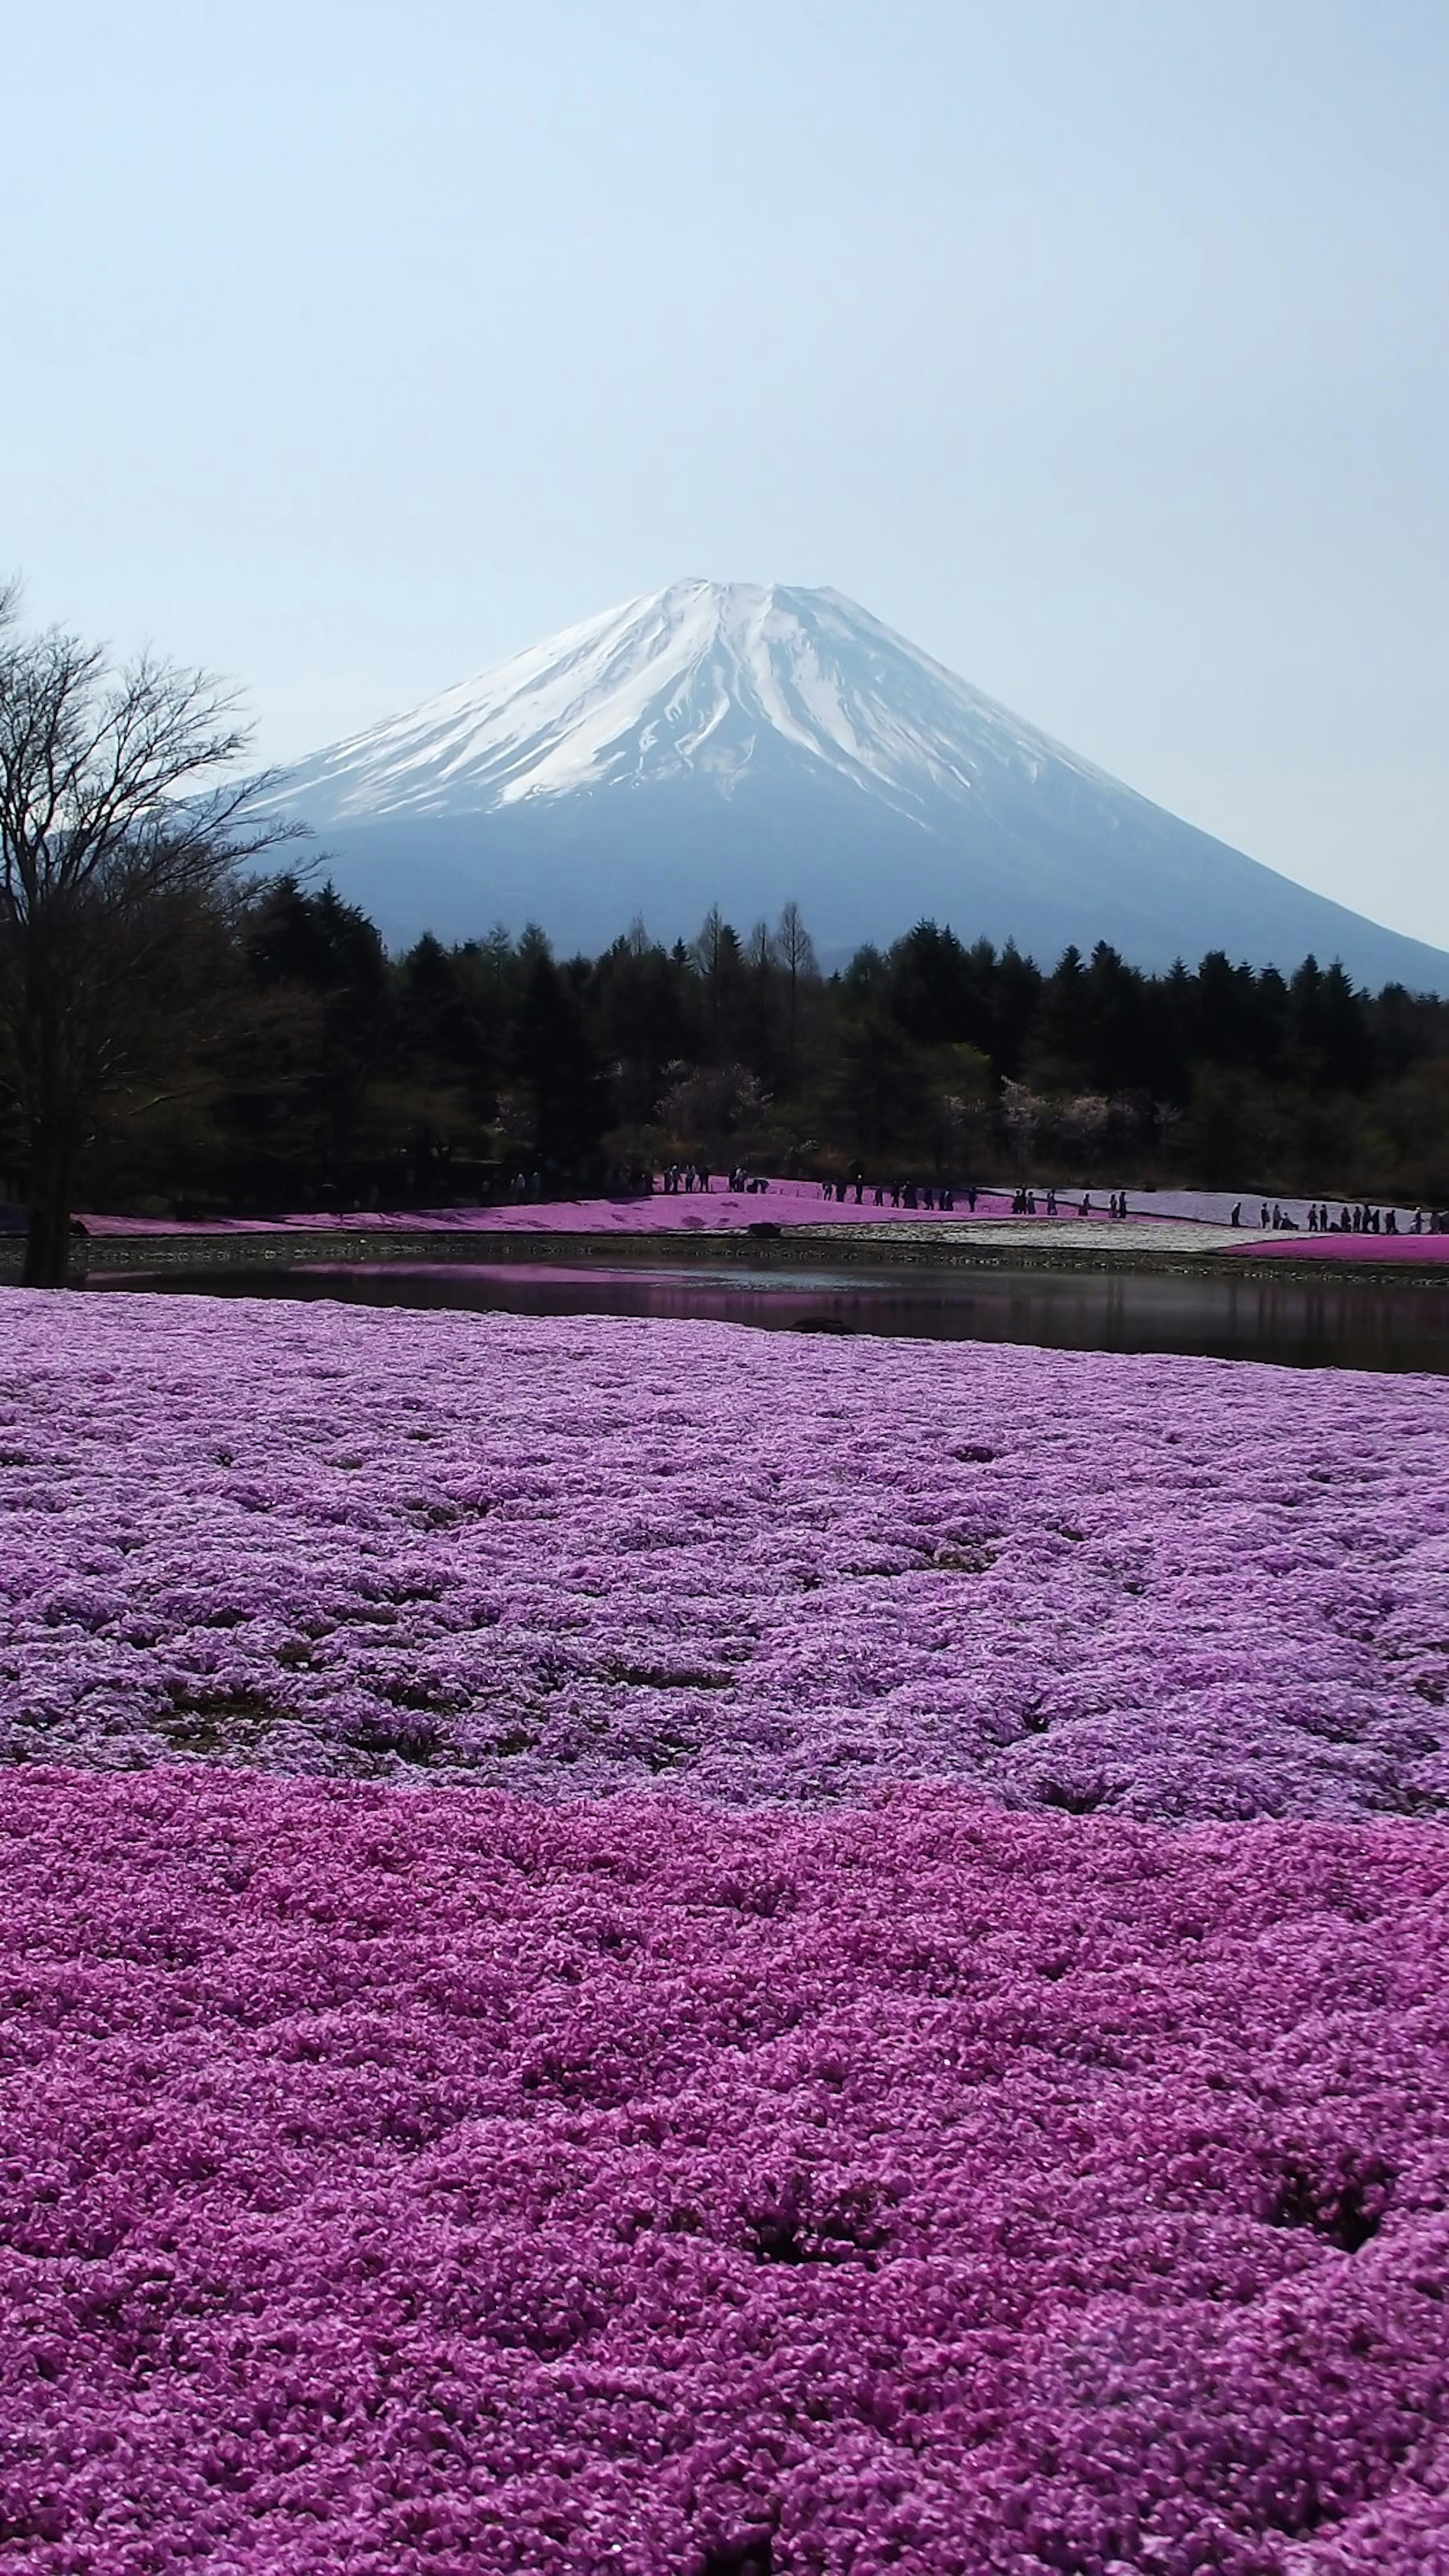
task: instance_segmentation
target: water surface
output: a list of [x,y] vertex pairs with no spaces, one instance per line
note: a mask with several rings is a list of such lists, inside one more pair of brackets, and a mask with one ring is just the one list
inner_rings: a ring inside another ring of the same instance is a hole
[[818,1268],[621,1266],[613,1269],[571,1264],[324,1265],[92,1277],[90,1289],[278,1297],[403,1307],[557,1315],[584,1313],[725,1321],[764,1328],[1034,1344],[1044,1347],[1191,1354],[1309,1366],[1449,1373],[1449,1285],[1247,1279],[1230,1272],[1206,1279],[1134,1272],[847,1270],[822,1261]]

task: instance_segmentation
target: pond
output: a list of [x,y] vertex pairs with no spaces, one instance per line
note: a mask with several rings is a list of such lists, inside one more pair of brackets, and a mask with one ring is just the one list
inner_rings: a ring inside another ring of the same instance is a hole
[[1203,1355],[1304,1366],[1449,1373],[1449,1285],[1235,1277],[1176,1276],[1136,1271],[1055,1273],[1039,1269],[923,1271],[767,1267],[534,1265],[511,1261],[496,1265],[359,1265],[100,1275],[89,1282],[89,1293],[162,1291],[548,1315],[583,1313],[723,1321],[773,1329],[1021,1343],[1048,1347]]

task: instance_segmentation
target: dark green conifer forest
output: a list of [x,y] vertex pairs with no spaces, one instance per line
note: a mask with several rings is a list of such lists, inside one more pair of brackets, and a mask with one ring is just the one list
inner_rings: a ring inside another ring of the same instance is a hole
[[[282,875],[245,893],[194,952],[194,977],[177,1010],[166,1080],[110,1099],[83,1146],[77,1205],[183,1215],[472,1202],[508,1194],[520,1172],[552,1191],[625,1186],[628,1175],[672,1158],[776,1172],[897,1179],[1119,1181],[1136,1188],[1186,1186],[1449,1201],[1449,1004],[1393,986],[1369,995],[1330,962],[1256,971],[1221,952],[1148,976],[1104,945],[1044,964],[927,921],[823,974],[797,908],[743,933],[713,910],[693,943],[662,947],[637,922],[598,957],[559,957],[537,929],[444,946],[430,936],[391,958],[372,923],[332,889]],[[0,1195],[24,1196],[22,1140],[0,1133]]]

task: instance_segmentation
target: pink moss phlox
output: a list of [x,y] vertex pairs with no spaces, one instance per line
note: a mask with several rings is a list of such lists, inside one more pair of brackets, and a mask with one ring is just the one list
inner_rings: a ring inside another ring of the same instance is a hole
[[168,1755],[433,1782],[454,1775],[554,1799],[649,1785],[727,1803],[852,1801],[893,1780],[954,1777],[1011,1804],[1177,1817],[1433,1813],[1449,1792],[1449,1395],[1440,1381],[1013,1348],[761,1335],[721,1325],[406,1313],[181,1299],[46,1298],[10,1292],[0,1313],[0,1755],[129,1766]]
[[776,2576],[1236,2570],[1239,2576],[1406,2576],[1449,2549],[1445,2488],[1447,1830],[1420,1826],[1161,1829],[1015,1816],[946,1792],[901,1792],[874,1811],[815,1818],[711,1816],[645,1798],[551,1810],[496,1794],[281,1782],[166,1769],[120,1781],[42,1769],[0,1787],[2,2212],[0,2558],[36,2576],[141,2576],[177,2564],[383,2576],[474,2564],[561,2576],[699,2576],[768,2535]]
[[1233,1255],[1250,1253],[1256,1258],[1304,1259],[1326,1263],[1383,1264],[1396,1266],[1449,1265],[1449,1233],[1343,1234],[1335,1231],[1322,1235],[1282,1235],[1229,1247]]
[[[760,1223],[925,1226],[965,1221],[969,1212],[962,1203],[951,1216],[939,1210],[875,1207],[872,1192],[860,1203],[823,1197],[819,1183],[777,1177],[757,1193],[729,1191],[718,1176],[708,1192],[656,1192],[644,1197],[543,1200],[474,1207],[394,1211],[310,1212],[269,1219],[216,1219],[183,1226],[177,1220],[97,1215],[82,1220],[97,1235],[243,1234],[322,1230],[352,1232],[382,1229],[421,1232],[645,1234],[743,1230]],[[978,1197],[978,1216],[997,1222],[1010,1216],[1011,1193],[987,1190]],[[1076,1205],[1062,1202],[1061,1216],[1076,1219]]]

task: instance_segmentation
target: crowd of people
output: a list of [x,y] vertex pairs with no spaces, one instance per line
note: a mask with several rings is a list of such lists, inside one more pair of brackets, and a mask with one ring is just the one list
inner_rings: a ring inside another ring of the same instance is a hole
[[[1049,1186],[1039,1193],[1030,1185],[1019,1187],[1012,1198],[1011,1211],[1013,1215],[1057,1217],[1061,1213],[1057,1189]],[[1125,1192],[1110,1192],[1105,1213],[1112,1220],[1126,1219],[1129,1211]],[[1082,1194],[1077,1210],[1078,1218],[1090,1218],[1098,1214],[1090,1190]]]
[[[868,1197],[873,1206],[955,1212],[958,1192],[951,1186],[904,1181],[891,1184],[868,1184],[858,1169],[849,1179],[825,1180],[820,1185],[823,1198],[842,1204],[864,1205]],[[973,1184],[962,1193],[969,1212],[974,1213],[979,1193]]]
[[[662,1194],[692,1194],[697,1191],[707,1193],[712,1189],[714,1177],[710,1168],[692,1162],[682,1165],[676,1163],[666,1166],[658,1178]],[[767,1192],[770,1186],[769,1179],[751,1174],[745,1166],[736,1166],[722,1176],[725,1189],[732,1195],[751,1195]],[[652,1173],[644,1180],[643,1193],[648,1195],[654,1186]]]
[[[1342,1205],[1336,1219],[1325,1202],[1309,1203],[1305,1230],[1313,1234],[1341,1233],[1398,1235],[1401,1231],[1397,1210],[1364,1203]],[[1277,1203],[1260,1202],[1259,1230],[1302,1230],[1299,1220]],[[1449,1211],[1416,1209],[1410,1224],[1402,1230],[1418,1235],[1449,1230]],[[1235,1228],[1243,1223],[1243,1206],[1241,1201],[1232,1208],[1230,1222]]]
[[[1449,1209],[1417,1209],[1401,1226],[1398,1210],[1366,1203],[1342,1204],[1336,1217],[1323,1200],[1308,1205],[1306,1223],[1277,1201],[1261,1200],[1257,1224],[1260,1231],[1305,1230],[1312,1234],[1436,1234],[1449,1232]],[[982,1193],[974,1182],[962,1185],[899,1180],[891,1183],[869,1182],[858,1165],[847,1178],[834,1177],[799,1186],[817,1188],[825,1202],[915,1211],[975,1214]],[[609,1197],[710,1193],[717,1179],[708,1164],[672,1162],[657,1172],[644,1164],[611,1168],[604,1179],[602,1194]],[[1056,1187],[1022,1184],[1010,1195],[1011,1215],[1055,1219],[1065,1212]],[[1104,1214],[1109,1220],[1125,1220],[1130,1213],[1125,1191],[1111,1191],[1103,1207],[1088,1190],[1071,1196],[1067,1210],[1083,1220]],[[740,1164],[717,1176],[721,1187],[735,1196],[768,1193],[772,1183]],[[549,1194],[546,1174],[519,1169],[510,1180],[509,1193],[514,1202],[536,1201]],[[1229,1222],[1234,1229],[1253,1222],[1240,1200],[1232,1208]]]

